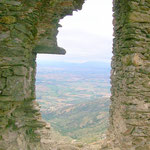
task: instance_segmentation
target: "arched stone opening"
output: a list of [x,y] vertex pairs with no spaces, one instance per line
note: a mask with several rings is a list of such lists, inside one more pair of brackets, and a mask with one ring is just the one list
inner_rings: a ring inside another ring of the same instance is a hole
[[[33,100],[35,98],[34,93],[35,67],[36,52],[41,52],[41,47],[45,53],[54,53],[61,54],[65,53],[64,49],[58,48],[55,36],[57,35],[58,20],[66,15],[71,14],[73,9],[80,9],[84,0],[64,0],[60,1],[52,0],[51,1],[45,0],[26,1],[22,0],[18,1],[1,0],[0,5],[0,87],[0,149],[4,150],[29,149],[46,149],[46,143],[42,143],[40,133],[44,128],[48,128],[41,119],[37,106]],[[150,64],[149,35],[150,21],[149,17],[150,3],[148,0],[114,0],[114,37],[113,52],[114,56],[112,62],[112,74],[111,78],[112,82],[112,103],[110,113],[110,127],[107,144],[104,149],[133,150],[131,149],[139,150],[141,149],[150,150],[150,124],[149,114],[150,106],[149,102],[150,97],[149,93],[150,83]],[[50,41],[52,45],[46,46],[41,39],[45,37]]]

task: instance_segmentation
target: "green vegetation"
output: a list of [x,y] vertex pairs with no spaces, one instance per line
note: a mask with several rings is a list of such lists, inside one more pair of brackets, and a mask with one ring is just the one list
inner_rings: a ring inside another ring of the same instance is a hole
[[41,110],[43,118],[50,123],[53,128],[63,136],[67,136],[78,141],[81,141],[85,143],[90,143],[99,140],[100,138],[104,138],[108,125],[109,100],[110,95],[109,72],[109,68],[106,67],[105,69],[96,65],[96,67],[89,67],[84,64],[80,64],[80,66],[73,64],[51,64],[53,65],[48,64],[46,67],[39,66],[38,70],[37,79],[36,86],[37,84],[37,100],[41,106]]

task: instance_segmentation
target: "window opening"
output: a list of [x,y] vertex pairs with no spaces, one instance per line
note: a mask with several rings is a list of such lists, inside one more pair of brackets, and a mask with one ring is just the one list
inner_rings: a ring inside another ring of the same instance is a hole
[[58,40],[59,46],[65,48],[67,52],[66,56],[46,55],[38,55],[37,63],[36,92],[37,101],[39,102],[43,118],[50,123],[55,133],[58,137],[63,136],[70,141],[74,140],[86,143],[91,143],[99,140],[105,138],[105,133],[108,126],[108,122],[110,98],[110,65],[112,46],[112,1],[108,0],[103,1],[95,0],[87,0],[84,5],[82,10],[78,12],[74,12],[72,16],[68,16],[61,20],[60,23],[63,27],[59,29]]

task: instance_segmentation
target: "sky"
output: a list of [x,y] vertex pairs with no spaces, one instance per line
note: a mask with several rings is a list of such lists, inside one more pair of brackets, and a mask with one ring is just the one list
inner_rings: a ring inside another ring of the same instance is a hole
[[73,12],[73,16],[67,16],[61,20],[60,20],[59,24],[63,25],[61,26],[63,27],[59,28],[59,32],[57,36],[58,45],[59,47],[63,47],[66,51],[66,55],[41,54],[37,56],[37,61],[45,61],[70,62],[74,62],[79,63],[92,61],[109,62],[111,61],[112,53],[112,43],[113,35],[112,37],[113,32],[112,19],[112,0],[86,0],[83,6],[82,10]]

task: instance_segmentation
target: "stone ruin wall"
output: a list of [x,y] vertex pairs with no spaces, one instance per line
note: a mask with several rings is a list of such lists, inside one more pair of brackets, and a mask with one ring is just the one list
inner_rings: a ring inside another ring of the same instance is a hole
[[[39,108],[35,101],[35,79],[36,65],[35,61],[37,53],[65,54],[65,50],[58,47],[56,38],[59,20],[66,15],[71,15],[73,10],[81,9],[84,0],[0,0],[0,150],[45,150],[47,149],[42,142],[42,137],[43,129],[48,129],[39,112]],[[111,149],[116,150],[150,150],[150,0],[113,0],[114,9],[114,37],[113,48],[112,69],[111,81],[112,87],[111,91],[112,95],[111,100],[112,104],[110,110],[110,126],[108,134],[108,140],[107,144],[103,149],[107,150]],[[48,135],[48,130],[46,132]]]
[[[58,23],[60,19],[67,15],[71,15],[73,10],[81,9],[83,1],[81,0],[13,0],[0,0],[0,150],[46,150],[47,148],[42,145],[42,139],[43,129],[46,128],[46,123],[42,120],[39,108],[35,101],[35,79],[36,65],[35,61],[37,53],[65,54],[65,50],[57,46],[56,36],[58,32],[57,29],[60,25]],[[45,134],[49,134],[47,130]]]
[[113,138],[112,146],[116,150],[150,150],[150,1],[148,0],[113,0],[114,21],[113,19],[114,29],[113,52],[112,65],[112,69],[111,82],[112,86],[111,90],[112,94],[111,101],[112,103],[110,111],[110,124],[109,135],[112,141]]

